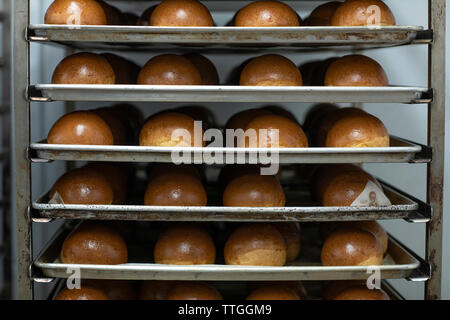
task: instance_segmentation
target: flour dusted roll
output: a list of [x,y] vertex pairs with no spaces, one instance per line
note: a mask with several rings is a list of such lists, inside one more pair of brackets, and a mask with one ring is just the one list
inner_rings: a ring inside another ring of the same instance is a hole
[[52,84],[91,84],[95,85],[99,84],[103,84],[107,85],[116,83],[116,78],[115,73],[111,65],[105,57],[98,54],[82,52],[74,54],[63,59],[58,65],[54,71],[52,78]]
[[178,226],[172,227],[164,231],[159,237],[154,249],[154,257],[155,263],[163,264],[186,265],[214,264],[216,257],[216,252],[214,243],[210,235],[203,229],[199,227],[191,225],[184,226]]
[[322,266],[358,266],[381,265],[383,258],[383,250],[379,241],[371,232],[356,228],[343,227],[335,230],[324,242],[321,253]]
[[167,300],[223,300],[221,295],[215,288],[208,284],[201,282],[183,282],[176,285],[169,291],[168,295]]
[[331,26],[392,26],[396,24],[395,18],[389,7],[381,0],[347,0],[336,9],[331,19]]
[[150,26],[163,26],[208,27],[214,26],[214,21],[207,7],[197,0],[163,0],[153,11],[151,15],[150,22]]
[[331,26],[332,18],[338,7],[343,3],[339,1],[331,1],[319,6],[314,9],[310,15],[307,20],[307,26]]
[[89,264],[112,265],[124,264],[128,262],[128,255],[127,246],[121,234],[114,228],[107,224],[95,222],[88,222],[81,225],[66,238],[62,246],[60,257],[62,262],[68,264]]
[[107,25],[107,16],[101,4],[95,0],[54,0],[46,12],[44,20],[45,24],[76,25]]
[[105,176],[104,174],[92,168],[86,167],[82,167],[67,172],[56,181],[49,194],[49,199],[59,203],[62,201],[65,204],[103,205],[108,205],[113,203],[114,199],[114,192],[109,180]]
[[201,135],[200,140],[196,142],[194,128],[194,119],[185,114],[178,112],[167,111],[152,116],[146,121],[141,130],[139,140],[141,146],[156,146],[167,147],[171,146],[186,147],[201,147],[205,145],[203,138],[203,131]]
[[272,115],[261,115],[250,121],[245,128],[245,131],[249,130],[248,137],[245,137],[245,141],[238,141],[240,146],[266,148],[273,148],[277,147],[282,148],[303,148],[308,147],[308,140],[300,125],[292,120],[282,116],[270,114]]
[[282,187],[277,177],[272,175],[262,175],[258,172],[247,172],[232,179],[227,185],[223,193],[223,206],[242,207],[283,207],[285,204],[286,198]]
[[268,54],[253,59],[246,64],[240,75],[240,86],[302,86],[303,84],[302,76],[299,69],[297,67],[292,61],[285,57],[275,54]]
[[139,74],[137,83],[141,85],[201,85],[202,81],[201,74],[191,61],[182,56],[174,54],[163,54],[152,58],[144,65]]
[[75,111],[63,116],[54,124],[49,132],[47,139],[47,143],[52,144],[68,144],[91,145],[114,145],[114,138],[110,127],[100,116],[90,111]]
[[242,265],[265,266],[283,266],[286,262],[286,245],[282,235],[276,228],[269,224],[263,223],[249,223],[241,226],[232,233],[226,242],[224,250],[225,263],[229,265]]
[[338,119],[329,129],[326,136],[325,145],[327,147],[349,147],[353,148],[364,147],[390,147],[390,136],[385,126],[381,120],[374,116],[367,113],[353,113]]
[[290,6],[278,1],[255,1],[240,9],[235,18],[235,26],[242,27],[291,27],[300,26],[301,22],[296,12]]
[[325,86],[388,86],[389,84],[388,78],[382,66],[375,60],[363,55],[347,55],[336,60],[329,65],[325,75],[324,82]]

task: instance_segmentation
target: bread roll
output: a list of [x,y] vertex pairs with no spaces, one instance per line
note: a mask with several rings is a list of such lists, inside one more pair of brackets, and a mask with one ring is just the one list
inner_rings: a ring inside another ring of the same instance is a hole
[[348,288],[344,290],[336,296],[333,300],[391,300],[389,296],[381,289],[369,289],[364,285],[360,285],[358,286],[353,286]]
[[149,21],[151,26],[162,26],[185,27],[210,27],[214,26],[214,21],[207,7],[197,0],[163,0],[154,10]]
[[87,286],[83,286],[78,289],[71,289],[65,288],[59,292],[55,299],[56,300],[110,300],[106,293],[100,289],[93,287]]
[[322,299],[325,300],[332,300],[339,294],[344,290],[350,287],[357,286],[365,285],[366,284],[366,280],[338,280],[336,281],[331,281],[326,284],[323,289],[322,294]]
[[47,10],[44,19],[45,24],[74,25],[107,25],[107,20],[106,13],[98,1],[92,0],[54,0]]
[[216,68],[210,60],[204,56],[197,53],[190,53],[183,56],[188,59],[197,69],[200,73],[202,80],[203,85],[219,85],[219,76]]
[[221,294],[213,287],[207,284],[200,282],[184,282],[174,286],[169,292],[167,300],[223,300]]
[[253,59],[245,66],[241,73],[240,80],[240,86],[302,86],[303,84],[302,76],[299,69],[297,67],[292,61],[280,55],[272,54],[268,54]]
[[298,257],[300,252],[301,247],[300,224],[297,222],[279,222],[277,223],[273,223],[273,226],[280,232],[284,239],[286,244],[287,252],[286,261],[291,262],[295,261]]
[[355,113],[343,117],[336,121],[329,129],[326,137],[325,146],[328,147],[348,147],[352,148],[365,147],[390,147],[390,137],[388,132],[382,121],[381,122],[378,118],[367,113]]
[[269,115],[273,113],[269,111],[261,108],[253,108],[255,109],[250,109],[244,110],[235,114],[230,118],[225,126],[226,129],[234,129],[232,130],[241,129],[245,129],[245,128],[249,122],[259,116],[264,115]]
[[91,84],[95,85],[102,84],[108,85],[116,83],[115,73],[111,65],[104,56],[92,53],[83,52],[74,54],[63,59],[58,65],[54,71],[52,78],[52,84]]
[[282,236],[278,230],[270,224],[262,223],[249,223],[241,226],[232,233],[226,242],[224,250],[225,263],[228,265],[240,265],[263,266],[281,266],[285,265],[287,252],[285,242]]
[[381,265],[383,260],[383,251],[379,241],[371,232],[356,228],[339,228],[332,233],[326,240],[323,245],[321,253],[322,266],[360,266]]
[[278,147],[281,148],[304,148],[308,147],[308,142],[305,134],[299,124],[285,117],[276,115],[263,115],[256,118],[249,122],[245,128],[245,130],[248,136],[245,140],[245,144],[243,141],[239,141],[240,146],[245,145],[245,147],[274,148]]
[[203,138],[203,132],[201,132],[201,137],[202,141],[195,141],[194,128],[194,119],[182,113],[174,112],[163,112],[152,116],[146,121],[141,130],[139,139],[141,146],[179,147],[201,147],[205,145]]
[[54,124],[49,132],[47,139],[47,144],[66,144],[89,145],[114,145],[114,138],[111,129],[105,121],[99,116],[93,112],[89,111],[75,111],[63,116]]
[[97,172],[102,173],[109,182],[109,183],[112,188],[114,196],[113,204],[121,205],[125,203],[127,199],[129,179],[128,177],[127,170],[122,166],[120,164],[104,162],[91,162],[86,166],[90,169]]
[[201,75],[197,68],[186,58],[182,56],[173,54],[163,54],[150,59],[142,69],[139,74],[137,83],[141,85],[202,85],[202,80]]
[[255,290],[245,299],[247,300],[300,300],[299,296],[292,290],[290,288],[273,286],[267,287],[262,287]]
[[173,281],[160,281],[151,280],[147,281],[142,281],[139,293],[139,300],[167,300],[169,292],[172,288],[177,282]]
[[215,118],[213,112],[206,108],[201,106],[186,106],[175,109],[176,112],[180,112],[185,114],[197,121],[202,121],[202,125],[205,131],[210,128],[214,128],[215,126]]
[[376,236],[381,245],[383,253],[383,255],[387,253],[389,239],[386,230],[376,221],[355,221],[349,223],[349,226],[356,227],[370,232]]
[[84,284],[97,288],[103,291],[107,295],[110,300],[137,300],[137,294],[133,284],[131,281],[119,280],[110,280],[90,279],[88,280],[83,280]]
[[310,26],[331,26],[331,21],[334,14],[337,9],[342,3],[343,2],[337,1],[331,1],[319,6],[314,9],[310,15],[307,20],[307,25]]
[[347,55],[332,62],[327,69],[324,82],[325,86],[388,86],[389,84],[388,78],[382,66],[376,61],[366,56],[360,55]]
[[394,15],[386,4],[380,0],[347,0],[337,8],[332,17],[331,22],[331,26],[391,26],[396,24]]
[[179,171],[167,171],[163,173],[160,173],[150,179],[144,197],[144,204],[151,206],[206,206],[207,202],[207,196],[206,191],[200,179],[192,174],[178,170]]
[[296,12],[290,6],[278,1],[255,1],[242,8],[237,14],[235,18],[235,26],[242,27],[293,27],[300,26],[300,20]]
[[214,264],[216,257],[216,252],[214,243],[210,235],[204,230],[202,228],[190,225],[184,226],[177,226],[167,229],[160,235],[154,249],[154,257],[155,263],[162,264],[186,265]]
[[67,172],[58,179],[50,191],[49,198],[58,201],[62,200],[64,204],[104,205],[112,204],[114,200],[114,192],[109,180],[106,178],[104,173],[100,172],[95,169],[87,167],[82,167]]
[[128,255],[127,246],[123,238],[116,229],[108,225],[95,222],[89,222],[81,225],[66,238],[62,246],[61,253],[61,262],[67,264],[88,264],[111,265],[125,264],[128,260]]
[[223,206],[240,207],[282,207],[285,205],[286,199],[283,189],[277,177],[269,175],[260,175],[260,173],[249,173],[236,177],[228,183],[223,193]]

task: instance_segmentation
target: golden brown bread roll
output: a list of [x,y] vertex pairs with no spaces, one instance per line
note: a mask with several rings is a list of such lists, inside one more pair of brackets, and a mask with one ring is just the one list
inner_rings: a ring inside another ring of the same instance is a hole
[[274,54],[268,54],[253,59],[246,64],[240,75],[240,86],[303,86],[302,76],[299,69],[297,67],[292,61],[280,55]]
[[336,296],[335,296],[333,300],[391,300],[384,290],[380,289],[369,289],[364,285],[360,285],[358,286],[353,286],[345,289]]
[[396,24],[394,15],[386,4],[380,0],[347,0],[337,8],[332,17],[331,22],[331,26],[390,26]]
[[251,282],[249,288],[253,291],[262,287],[266,288],[269,287],[278,287],[287,288],[291,290],[302,300],[306,300],[308,295],[307,294],[306,290],[301,281],[261,281],[257,282]]
[[115,74],[116,84],[136,84],[137,80],[137,77],[139,73],[140,69],[137,65],[132,62],[117,55],[110,53],[101,54],[108,60],[113,69]]
[[55,198],[57,201],[62,200],[66,204],[102,205],[108,205],[113,203],[114,199],[114,192],[109,180],[105,177],[104,173],[100,172],[95,169],[87,167],[82,167],[67,172],[60,177],[55,183],[50,192],[49,197],[51,199]]
[[366,280],[339,280],[335,281],[331,281],[327,283],[324,287],[322,291],[322,299],[325,300],[332,300],[339,294],[344,290],[350,287],[364,285],[366,284]]
[[317,7],[313,10],[307,20],[307,25],[310,26],[331,26],[331,21],[334,14],[337,9],[342,3],[343,2],[337,1],[331,1]]
[[202,85],[202,80],[201,75],[197,68],[186,58],[182,56],[173,54],[163,54],[150,59],[141,70],[139,74],[137,83],[141,85]]
[[347,55],[336,60],[330,64],[326,72],[324,82],[325,86],[388,86],[389,84],[388,78],[382,66],[376,61],[366,56],[360,55]]
[[285,205],[286,199],[283,189],[277,177],[272,175],[262,175],[258,172],[248,172],[234,178],[228,183],[223,193],[223,206],[240,207],[282,207]]
[[[308,141],[306,136],[299,124],[285,117],[277,115],[263,115],[257,117],[249,122],[245,128],[245,131],[250,130],[249,133],[253,132],[256,134],[245,139],[245,144],[241,141],[238,142],[240,146],[244,145],[247,147],[272,148],[304,148],[308,147]],[[265,132],[260,130],[268,130]]]
[[176,285],[171,289],[168,295],[167,300],[223,300],[221,294],[213,287],[208,284],[201,282],[184,282]]
[[71,264],[89,264],[112,265],[125,264],[128,260],[128,255],[127,246],[121,234],[114,228],[108,225],[95,222],[88,222],[81,225],[66,238],[62,246],[61,253],[61,259],[62,263]]
[[47,143],[52,144],[68,144],[91,145],[114,145],[114,139],[112,131],[108,124],[98,115],[90,111],[75,111],[63,116],[54,124],[49,132],[47,139]]
[[107,124],[111,130],[114,138],[114,145],[126,145],[128,141],[128,133],[127,129],[126,124],[118,115],[113,108],[107,107],[91,110],[103,119]]
[[290,6],[278,1],[255,1],[240,9],[235,18],[235,26],[242,27],[291,27],[300,26],[300,20],[296,12]]
[[116,83],[115,73],[111,65],[104,56],[92,53],[81,52],[71,55],[63,59],[55,69],[52,78],[52,84],[103,84],[107,85]]
[[167,300],[168,294],[171,289],[178,282],[172,281],[160,281],[151,280],[147,281],[142,281],[139,293],[139,300]]
[[144,198],[144,204],[151,206],[206,206],[207,202],[207,196],[206,191],[199,177],[187,172],[181,172],[179,169],[174,171],[167,171],[154,175],[150,180],[147,187]]
[[324,242],[321,253],[322,266],[358,266],[381,265],[383,258],[383,251],[380,243],[376,237],[370,232],[356,228],[337,228]]
[[273,226],[276,227],[283,237],[285,241],[287,250],[286,261],[291,262],[296,260],[300,252],[301,247],[300,224],[297,222],[280,222],[276,223],[273,223]]
[[163,0],[153,11],[150,20],[150,26],[171,26],[178,27],[176,26],[187,27],[210,27],[214,26],[214,21],[207,7],[197,0]]
[[45,24],[90,25],[107,25],[107,20],[106,13],[98,1],[92,0],[55,0],[47,9],[44,20]]
[[278,230],[270,224],[264,223],[249,223],[241,226],[232,233],[226,242],[224,250],[225,263],[228,265],[240,265],[263,266],[283,266],[286,262],[286,245],[282,236]]
[[204,56],[197,53],[191,53],[183,55],[199,70],[201,76],[203,85],[219,85],[219,77],[218,72],[215,66],[209,59]]
[[110,300],[137,300],[137,294],[132,282],[123,280],[113,280],[89,279],[82,281],[82,286],[87,285],[97,288],[103,291],[108,296]]
[[208,109],[204,107],[200,106],[184,106],[179,108],[175,109],[176,112],[180,112],[185,114],[191,117],[195,120],[198,121],[202,121],[202,126],[204,129],[204,131],[211,128],[215,128],[215,117],[213,113]]
[[[255,175],[261,175],[261,170],[265,167],[261,165],[241,164],[235,164],[233,165],[227,165],[222,168],[218,178],[218,183],[220,187],[224,189],[230,181],[237,177],[243,176],[248,174]],[[280,174],[282,171],[281,167],[278,172],[275,176],[280,180]]]
[[261,115],[269,115],[273,113],[269,111],[261,108],[255,108],[253,109],[249,109],[241,111],[235,114],[230,118],[225,126],[226,129],[234,129],[232,130],[241,129],[245,129],[246,125],[252,120]]
[[178,147],[201,147],[205,145],[203,138],[203,131],[201,136],[202,140],[197,143],[194,136],[194,119],[182,113],[168,111],[170,112],[163,112],[152,116],[146,121],[141,130],[139,140],[139,144],[142,146]]
[[106,293],[100,289],[95,287],[87,286],[83,286],[78,289],[71,289],[65,288],[59,292],[55,299],[56,300],[110,300]]
[[300,297],[291,289],[287,287],[279,286],[272,286],[265,287],[261,287],[254,290],[245,300],[300,300]]
[[120,164],[104,162],[90,162],[86,167],[98,172],[102,173],[109,182],[113,190],[114,198],[113,203],[118,205],[125,204],[127,199],[128,189],[128,175],[126,169],[122,166]]
[[390,137],[388,132],[382,121],[376,117],[367,113],[354,113],[340,118],[332,125],[328,131],[325,142],[325,147],[349,147],[353,148],[364,147],[390,147]]
[[184,226],[178,226],[172,227],[164,231],[159,237],[154,249],[154,257],[155,263],[162,264],[187,265],[214,264],[216,257],[216,252],[214,243],[210,235],[203,229],[199,227],[191,225]]

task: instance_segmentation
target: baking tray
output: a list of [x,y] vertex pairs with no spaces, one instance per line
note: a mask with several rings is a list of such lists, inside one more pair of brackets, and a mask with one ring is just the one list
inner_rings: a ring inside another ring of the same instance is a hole
[[346,87],[312,86],[289,87],[277,86],[245,86],[223,85],[215,86],[191,85],[90,85],[39,84],[28,87],[28,97],[30,101],[42,102],[61,101],[91,101],[114,102],[232,102],[249,102],[280,103],[295,102],[310,103],[324,101],[331,103],[407,103],[411,104],[420,103],[428,103],[432,101],[432,90],[425,87],[390,86],[386,87]]
[[370,27],[218,27],[194,27],[120,26],[77,26],[35,24],[28,27],[28,40],[33,41],[58,43],[80,48],[107,48],[112,49],[123,48],[142,49],[155,46],[199,46],[211,48],[256,47],[303,47],[354,46],[364,48],[378,46],[395,46],[416,43],[428,43],[432,41],[432,33],[419,26],[392,26]]
[[[255,221],[299,221],[303,222],[320,221],[347,221],[370,220],[405,219],[415,222],[418,217],[425,217],[419,210],[421,208],[417,202],[399,191],[383,183],[384,192],[392,202],[392,206],[378,207],[327,207],[319,206],[311,201],[309,193],[300,187],[294,185],[284,186],[288,206],[284,207],[228,207],[220,206],[220,197],[211,197],[215,205],[201,207],[187,206],[155,206],[133,205],[82,205],[48,204],[48,193],[33,203],[33,217],[38,220],[43,218],[52,219],[109,220],[146,221],[223,221],[231,222],[238,221],[242,222]],[[138,198],[137,203],[142,203]]]
[[[34,267],[39,269],[45,277],[58,278],[68,278],[71,274],[66,271],[76,269],[80,271],[80,277],[86,279],[137,280],[170,280],[201,281],[258,281],[271,280],[275,281],[302,280],[333,280],[366,279],[373,271],[373,267],[367,266],[343,266],[325,267],[320,265],[320,243],[313,241],[307,244],[303,243],[303,249],[299,260],[286,266],[280,267],[238,266],[220,265],[222,264],[185,266],[155,264],[150,261],[143,263],[152,254],[152,249],[140,245],[134,253],[129,247],[129,257],[130,263],[119,265],[99,265],[65,264],[59,260],[60,249],[64,240],[71,231],[69,228],[61,228],[40,255],[34,263]],[[390,237],[388,253],[381,266],[378,266],[381,279],[410,278],[415,270],[419,270],[421,262],[402,245],[394,239]],[[142,253],[144,251],[147,258],[143,258]]]

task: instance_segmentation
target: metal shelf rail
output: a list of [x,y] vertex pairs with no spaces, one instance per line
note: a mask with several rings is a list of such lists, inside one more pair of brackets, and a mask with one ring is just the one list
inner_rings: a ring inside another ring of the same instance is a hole
[[[229,101],[316,102],[326,96],[329,102],[380,102],[420,103],[428,105],[428,146],[406,143],[373,152],[378,157],[371,157],[369,153],[355,154],[348,150],[324,150],[328,148],[307,148],[304,155],[316,154],[315,162],[350,162],[358,158],[360,162],[395,162],[426,163],[428,168],[426,204],[401,192],[414,206],[394,217],[412,222],[426,223],[426,256],[423,260],[393,238],[394,247],[411,257],[411,264],[404,268],[413,270],[410,275],[396,273],[392,276],[417,281],[426,281],[425,299],[437,299],[441,297],[444,140],[445,120],[445,49],[445,0],[428,0],[429,25],[427,30],[417,27],[349,28],[299,28],[288,43],[285,38],[292,32],[283,28],[275,30],[261,30],[217,27],[212,34],[210,28],[174,28],[106,27],[79,27],[30,25],[30,0],[15,0],[14,5],[14,140],[14,188],[19,267],[18,278],[18,294],[21,299],[33,299],[33,280],[47,283],[62,275],[55,260],[41,260],[46,254],[35,257],[32,251],[32,233],[34,224],[60,219],[81,218],[76,206],[51,207],[43,201],[31,202],[31,162],[45,163],[56,160],[104,160],[117,161],[139,161],[146,162],[165,161],[165,150],[127,146],[103,150],[96,147],[80,146],[55,146],[30,141],[30,104],[47,101],[155,101]],[[177,88],[161,86],[59,86],[30,83],[30,42],[55,44],[73,48],[102,48],[128,50],[137,43],[144,48],[158,50],[165,47],[194,45],[205,50],[233,49],[260,50],[273,47],[296,50],[300,47],[321,50],[338,46],[357,48],[364,47],[368,38],[370,47],[384,47],[400,45],[419,44],[428,45],[429,79],[428,88],[395,87],[381,88],[339,88],[305,87],[287,90],[274,88],[243,88],[231,86]],[[111,206],[106,208],[93,208],[97,219],[121,219],[124,208]],[[317,272],[322,274],[317,279],[351,278],[346,269],[337,274],[319,267]],[[293,155],[287,150],[284,163],[308,163],[307,157],[293,150]],[[220,275],[213,265],[209,270],[201,270],[206,280],[210,271],[216,280],[231,277],[227,268]],[[144,220],[159,220],[149,208],[135,207],[135,221],[143,211],[147,215]],[[90,272],[92,277],[111,277],[104,266],[98,266],[99,272],[94,267]],[[188,276],[173,268],[170,279],[181,280]],[[341,216],[335,214],[331,216],[318,215],[318,219],[341,220]],[[280,217],[275,212],[268,212],[268,220],[279,221]],[[279,279],[287,279],[287,269],[281,268]],[[245,40],[246,33],[251,33],[256,42]],[[46,248],[54,248],[57,244],[55,237]],[[124,279],[131,275],[122,270],[117,270]],[[197,212],[198,220],[205,220],[201,216],[207,208]],[[293,271],[296,278],[304,271],[300,268]],[[312,207],[297,210],[306,215]],[[299,216],[290,218],[313,220],[315,218]],[[149,272],[160,266],[150,265]],[[398,148],[396,156],[388,153]],[[325,33],[330,36],[325,40],[321,38]],[[248,279],[248,274],[243,274],[241,279]],[[346,219],[357,219],[356,215]],[[217,218],[210,215],[212,221]],[[377,219],[380,215],[369,218]]]

